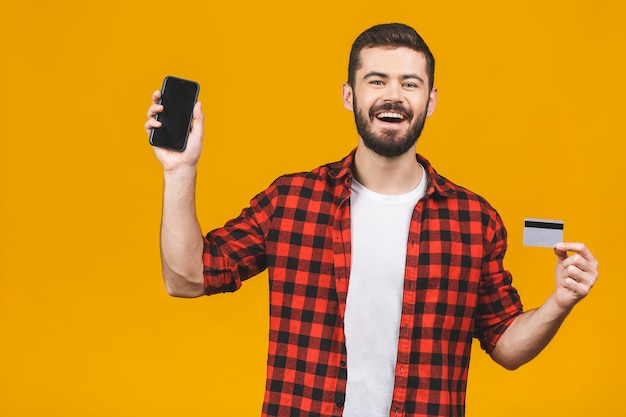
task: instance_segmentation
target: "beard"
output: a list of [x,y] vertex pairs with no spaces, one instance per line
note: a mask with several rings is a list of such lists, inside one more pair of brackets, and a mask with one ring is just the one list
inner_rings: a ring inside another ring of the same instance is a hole
[[396,111],[406,116],[407,120],[413,120],[413,113],[410,109],[406,109],[400,104],[385,103],[381,105],[372,107],[367,116],[357,105],[356,100],[353,100],[353,107],[357,132],[362,139],[365,146],[377,154],[389,158],[394,158],[402,155],[409,151],[416,143],[422,132],[424,126],[428,108],[428,104],[422,113],[417,116],[404,135],[400,132],[393,130],[384,130],[378,134],[373,131],[371,124],[375,117],[375,114],[380,111]]

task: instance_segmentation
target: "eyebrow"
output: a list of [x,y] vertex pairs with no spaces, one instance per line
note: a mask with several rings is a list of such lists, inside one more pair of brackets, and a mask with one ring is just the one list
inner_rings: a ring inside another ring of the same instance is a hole
[[[372,78],[372,77],[389,78],[389,75],[384,73],[373,71],[371,71],[363,76],[363,79]],[[422,84],[426,84],[425,83],[424,79],[416,74],[405,74],[400,77],[404,80],[409,79],[415,79],[422,83]]]

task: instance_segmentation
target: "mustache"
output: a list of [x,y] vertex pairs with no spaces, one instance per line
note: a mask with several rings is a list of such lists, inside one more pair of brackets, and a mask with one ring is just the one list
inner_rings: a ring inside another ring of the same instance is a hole
[[413,112],[409,109],[405,108],[401,103],[392,103],[386,102],[376,106],[371,107],[369,111],[369,117],[374,118],[377,113],[389,111],[396,112],[404,115],[406,119],[411,120],[413,117]]

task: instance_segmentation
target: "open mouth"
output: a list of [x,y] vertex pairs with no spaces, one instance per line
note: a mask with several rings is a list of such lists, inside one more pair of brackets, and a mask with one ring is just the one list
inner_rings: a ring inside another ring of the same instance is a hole
[[392,111],[384,111],[377,114],[376,113],[376,118],[384,122],[391,123],[399,123],[405,120],[406,119],[404,115],[400,113]]

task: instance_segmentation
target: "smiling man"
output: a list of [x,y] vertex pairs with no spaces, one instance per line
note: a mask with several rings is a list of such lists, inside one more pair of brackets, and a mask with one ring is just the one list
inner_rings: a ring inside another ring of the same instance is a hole
[[[163,166],[165,179],[161,241],[163,274],[168,292],[174,296],[191,297],[238,290],[242,282],[267,268],[270,282],[270,327],[266,390],[262,416],[344,416],[349,417],[416,416],[463,416],[472,338],[476,338],[496,362],[513,370],[533,358],[545,347],[575,304],[587,295],[598,276],[596,259],[582,243],[559,243],[556,248],[556,290],[540,308],[524,312],[510,275],[502,264],[507,245],[505,228],[497,212],[481,197],[439,175],[426,159],[416,153],[416,144],[427,117],[434,111],[438,92],[434,87],[434,59],[423,39],[411,28],[400,23],[372,26],[358,37],[351,50],[347,83],[343,87],[344,106],[354,113],[359,139],[356,149],[341,161],[324,165],[310,172],[285,175],[251,200],[250,206],[223,227],[202,235],[195,213],[195,177],[203,136],[203,116],[199,102],[194,110],[194,124],[186,150],[181,153],[155,147],[155,152]],[[164,110],[155,91],[145,127],[149,131],[161,126],[153,117]]]
[[[432,78],[427,71],[426,57],[421,53],[406,47],[396,48],[367,48],[362,50],[353,64],[361,67],[343,87],[344,102],[348,110],[354,111],[356,125],[362,145],[382,156],[394,158],[405,154],[414,147],[421,133],[426,119],[434,110],[436,98],[436,91],[427,81]],[[354,96],[359,95],[360,109]],[[387,72],[380,72],[383,68]]]

